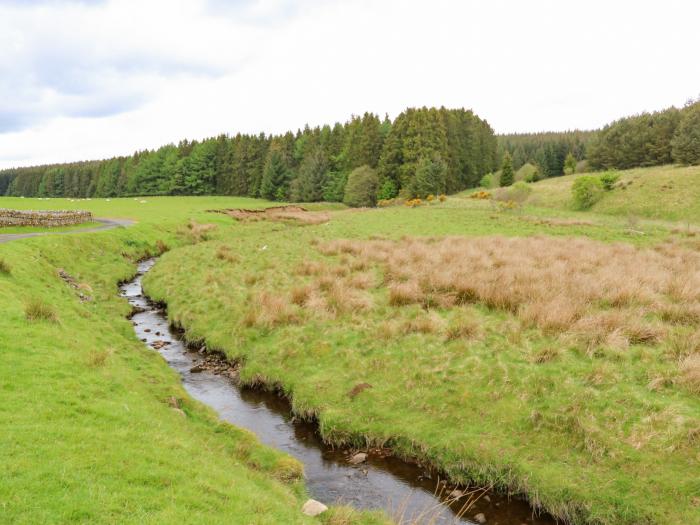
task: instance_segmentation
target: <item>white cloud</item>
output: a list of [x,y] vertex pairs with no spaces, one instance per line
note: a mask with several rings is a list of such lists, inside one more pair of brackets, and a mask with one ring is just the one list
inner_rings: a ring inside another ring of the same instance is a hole
[[127,153],[184,138],[200,138],[226,132],[276,132],[340,120],[367,110],[394,116],[408,106],[429,105],[472,108],[499,132],[596,127],[623,115],[683,103],[686,98],[700,94],[700,69],[696,66],[700,37],[694,26],[700,12],[694,3],[677,0],[662,2],[471,1],[265,0],[153,1],[115,0],[102,2],[0,2],[0,167],[103,157]]

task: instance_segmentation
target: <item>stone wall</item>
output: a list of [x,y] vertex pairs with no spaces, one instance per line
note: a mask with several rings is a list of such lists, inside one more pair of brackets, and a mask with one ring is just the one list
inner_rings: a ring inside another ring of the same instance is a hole
[[50,211],[20,210],[0,209],[0,227],[28,226],[41,227],[57,227],[68,226],[93,221],[92,213],[85,211]]

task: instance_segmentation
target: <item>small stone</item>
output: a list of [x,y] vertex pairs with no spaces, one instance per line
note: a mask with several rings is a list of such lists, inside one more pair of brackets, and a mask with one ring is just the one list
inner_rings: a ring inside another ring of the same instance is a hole
[[461,491],[457,489],[455,489],[450,492],[449,497],[451,499],[458,499],[464,496],[464,493]]
[[491,499],[489,495],[485,495],[483,498],[483,500],[490,503],[491,501]]
[[365,453],[358,453],[354,455],[349,459],[349,463],[355,465],[365,462],[367,458],[367,454]]
[[487,522],[485,515],[482,513],[478,513],[473,517],[474,521],[475,521],[480,524],[483,524]]
[[147,328],[145,329],[144,330],[145,333],[150,333],[151,331],[151,329]]
[[302,513],[308,516],[316,516],[328,510],[328,507],[322,503],[312,499],[308,499],[305,503],[302,508]]
[[192,367],[191,366],[190,373],[199,373],[204,371],[204,367],[200,365],[196,365]]

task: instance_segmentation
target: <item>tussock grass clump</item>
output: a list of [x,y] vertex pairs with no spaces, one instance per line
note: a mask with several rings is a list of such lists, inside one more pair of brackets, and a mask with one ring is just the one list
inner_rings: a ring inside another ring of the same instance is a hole
[[438,315],[432,312],[424,313],[406,321],[403,326],[403,331],[410,333],[435,334],[443,332],[445,328],[445,321]]
[[231,252],[231,247],[227,245],[223,245],[218,247],[215,255],[217,259],[231,263],[236,263],[240,260],[237,255]]
[[460,339],[473,339],[479,337],[481,333],[481,329],[479,323],[471,316],[464,312],[462,312],[451,319],[446,330],[446,337],[448,341]]
[[259,327],[270,328],[280,325],[294,323],[299,321],[299,317],[295,308],[284,298],[269,292],[260,292],[252,301],[252,306],[243,320],[244,325],[248,327],[257,326]]
[[9,275],[11,274],[11,266],[4,259],[0,258],[0,274]]
[[25,318],[30,321],[45,321],[54,323],[58,322],[58,315],[54,307],[46,303],[41,298],[32,298],[25,304]]
[[193,220],[190,220],[186,227],[177,231],[192,244],[196,244],[203,241],[209,240],[210,236],[210,233],[216,229],[216,224],[200,224]]
[[444,307],[476,303],[514,314],[527,326],[536,327],[550,333],[578,335],[588,347],[602,344],[624,348],[630,344],[655,344],[665,337],[666,329],[655,318],[691,324],[696,322],[700,300],[700,254],[676,244],[668,243],[654,249],[641,249],[625,244],[609,244],[587,239],[569,239],[546,237],[511,238],[493,236],[474,238],[451,237],[426,239],[405,238],[400,241],[364,241],[336,240],[319,245],[319,250],[326,255],[348,255],[383,267],[390,305],[403,306],[414,304]]
[[700,394],[700,354],[694,354],[686,357],[679,365],[680,375],[680,383],[690,391],[696,394]]
[[87,365],[93,368],[97,368],[101,367],[105,365],[109,357],[112,355],[113,351],[112,349],[93,349],[88,353],[87,360]]

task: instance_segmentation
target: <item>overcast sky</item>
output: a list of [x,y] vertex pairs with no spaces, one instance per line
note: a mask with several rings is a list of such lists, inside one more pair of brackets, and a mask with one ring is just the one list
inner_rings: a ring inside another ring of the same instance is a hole
[[112,1],[0,0],[0,167],[110,157],[181,140],[238,132],[277,132],[345,120],[366,110],[394,117],[408,106],[467,107],[488,120],[497,132],[579,129],[595,128],[624,115],[682,104],[689,98],[700,96],[700,3],[693,0],[634,1],[406,0],[116,0]]

